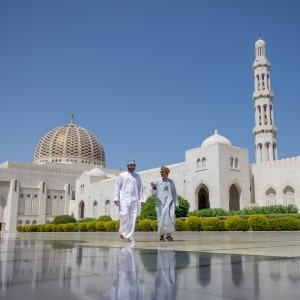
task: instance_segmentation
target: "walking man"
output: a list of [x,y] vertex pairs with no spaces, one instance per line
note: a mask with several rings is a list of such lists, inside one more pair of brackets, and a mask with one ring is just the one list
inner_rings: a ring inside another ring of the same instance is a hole
[[113,195],[115,204],[119,207],[120,219],[120,229],[119,227],[120,239],[126,239],[130,242],[135,242],[134,237],[134,233],[136,220],[140,207],[144,205],[145,199],[144,188],[140,177],[135,171],[136,164],[134,160],[127,161],[127,171],[121,173],[116,181]]
[[158,234],[161,242],[166,240],[173,241],[173,238],[171,234],[175,231],[175,221],[176,223],[175,209],[179,204],[174,181],[168,178],[169,172],[170,174],[170,169],[166,167],[161,167],[160,173],[162,178],[155,182],[151,182],[152,194],[156,196],[156,210],[157,216]]

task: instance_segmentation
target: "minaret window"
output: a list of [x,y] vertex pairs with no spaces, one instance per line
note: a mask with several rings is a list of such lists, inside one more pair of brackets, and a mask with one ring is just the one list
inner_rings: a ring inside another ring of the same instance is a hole
[[267,109],[267,105],[264,105],[264,124],[267,125],[268,123]]
[[259,105],[257,108],[259,117],[258,118],[258,124],[261,125],[262,125],[261,114],[261,108]]

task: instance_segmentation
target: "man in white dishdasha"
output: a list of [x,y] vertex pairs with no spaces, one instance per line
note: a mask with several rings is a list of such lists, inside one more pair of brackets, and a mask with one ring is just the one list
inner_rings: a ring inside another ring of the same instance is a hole
[[144,188],[142,184],[141,178],[135,171],[136,164],[134,160],[130,160],[127,164],[127,171],[121,173],[116,181],[113,195],[115,204],[119,207],[120,219],[120,226],[119,231],[121,241],[126,239],[130,242],[135,242],[134,237],[135,225],[138,212],[141,206],[143,206],[145,202]]

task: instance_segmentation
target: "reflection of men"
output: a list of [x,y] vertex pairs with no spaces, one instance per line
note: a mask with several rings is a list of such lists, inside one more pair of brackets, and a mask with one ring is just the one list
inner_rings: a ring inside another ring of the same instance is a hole
[[170,250],[166,250],[158,249],[157,258],[157,263],[155,283],[155,292],[152,297],[153,300],[159,299],[168,300],[168,299],[172,300],[176,299],[178,285],[176,271],[176,263],[175,252]]
[[129,242],[134,242],[134,237],[135,224],[138,212],[140,205],[144,205],[145,199],[144,190],[140,176],[134,172],[136,165],[134,160],[132,160],[127,162],[127,171],[120,174],[116,182],[113,196],[115,204],[119,206],[120,218],[120,226],[119,230],[120,234],[120,239],[128,239]]
[[119,270],[118,272],[118,276],[116,280],[113,284],[111,292],[111,300],[138,300],[142,299],[143,295],[143,284],[141,280],[138,275],[138,269],[136,266],[134,253],[132,247],[125,247],[121,249],[119,256],[119,262],[118,266]]

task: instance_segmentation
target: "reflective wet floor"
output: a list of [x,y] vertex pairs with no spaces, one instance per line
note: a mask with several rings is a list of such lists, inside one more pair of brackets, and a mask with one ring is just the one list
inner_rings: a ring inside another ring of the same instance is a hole
[[173,242],[160,242],[155,233],[138,232],[135,237],[137,242],[133,244],[119,240],[117,233],[85,233],[1,233],[0,254],[0,299],[18,300],[79,299],[120,299],[124,300],[151,299],[217,299],[252,299],[300,299],[300,232],[175,232]]

